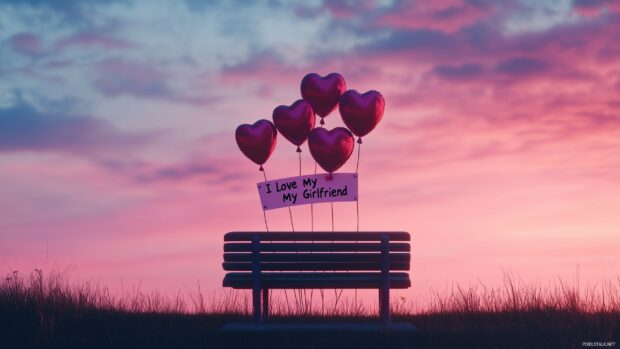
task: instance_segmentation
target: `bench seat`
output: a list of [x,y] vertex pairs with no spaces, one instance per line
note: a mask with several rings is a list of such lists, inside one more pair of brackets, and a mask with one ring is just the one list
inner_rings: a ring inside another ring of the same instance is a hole
[[[306,273],[296,273],[278,272],[276,273],[261,273],[261,286],[270,289],[340,289],[377,289],[381,287],[382,280],[380,272],[348,273],[339,272],[331,273],[327,272],[315,273],[310,272]],[[246,273],[228,273],[223,280],[223,286],[239,289],[251,289],[253,286],[253,276],[251,272]],[[409,288],[411,284],[408,273],[398,272],[391,272],[389,275],[389,287],[393,289],[402,289]]]

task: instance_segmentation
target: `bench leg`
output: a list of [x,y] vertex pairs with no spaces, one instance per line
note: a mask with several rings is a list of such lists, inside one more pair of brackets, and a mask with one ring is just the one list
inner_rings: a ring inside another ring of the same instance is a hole
[[390,293],[389,270],[389,238],[387,235],[383,235],[381,239],[381,286],[379,290],[379,300],[380,316],[384,326],[389,327],[390,325]]
[[266,321],[269,315],[269,289],[265,288],[264,288],[262,292],[263,292],[262,297],[263,297],[262,300],[263,321]]
[[260,324],[261,322],[261,302],[260,295],[261,289],[259,288],[254,288],[252,292],[253,304],[253,309],[254,323],[256,324]]
[[382,322],[384,326],[389,327],[391,322],[389,298],[389,287],[385,288],[379,288],[379,301],[380,317]]
[[253,284],[252,290],[253,306],[254,324],[259,325],[262,319],[261,314],[261,291],[260,260],[259,255],[260,237],[256,235],[252,240],[252,268]]

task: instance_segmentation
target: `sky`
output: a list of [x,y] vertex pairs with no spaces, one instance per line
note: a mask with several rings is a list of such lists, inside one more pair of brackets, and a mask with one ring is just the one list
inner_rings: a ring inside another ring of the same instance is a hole
[[[255,184],[263,178],[256,166],[242,155],[234,141],[236,125],[270,118],[273,108],[300,99],[299,81],[308,73],[342,73],[349,89],[381,91],[386,101],[385,115],[376,129],[364,138],[360,166],[360,230],[403,230],[412,233],[412,288],[399,293],[417,300],[456,284],[501,284],[505,271],[525,282],[552,283],[560,279],[591,285],[617,278],[620,265],[620,3],[610,0],[585,0],[297,1],[102,1],[27,1],[0,1],[0,273],[29,272],[35,268],[64,270],[72,280],[94,280],[115,290],[137,287],[175,294],[179,290],[221,290],[223,234],[229,231],[265,229]],[[280,136],[275,152],[265,166],[268,178],[294,177],[298,171],[295,147]],[[355,204],[337,202],[334,215],[336,230],[355,230]],[[288,230],[290,225],[287,209],[266,212],[271,229]],[[331,230],[329,204],[315,206],[315,228]],[[297,229],[310,229],[310,207],[291,208]],[[313,173],[314,163],[305,144],[302,151],[303,173]],[[325,118],[327,129],[344,125],[337,111]],[[353,172],[354,157],[339,171]]]

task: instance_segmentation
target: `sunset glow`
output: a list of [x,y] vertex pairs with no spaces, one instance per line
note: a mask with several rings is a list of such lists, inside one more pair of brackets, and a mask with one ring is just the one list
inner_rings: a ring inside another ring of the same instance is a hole
[[[386,111],[378,127],[364,138],[359,166],[360,230],[409,231],[412,235],[412,288],[398,293],[416,300],[456,283],[498,285],[507,271],[525,282],[553,283],[559,278],[586,286],[617,278],[620,267],[620,1],[445,0],[441,1],[267,1],[256,4],[189,1],[96,1],[82,5],[53,1],[0,2],[0,272],[67,269],[71,279],[98,281],[116,291],[133,287],[176,294],[180,289],[221,291],[223,234],[229,231],[265,230],[256,183],[263,179],[256,165],[243,156],[234,141],[236,126],[270,118],[274,108],[300,99],[300,81],[308,72],[343,74],[349,89],[382,91]],[[296,147],[280,136],[274,153],[265,165],[268,180],[298,175]],[[334,203],[335,230],[356,230],[356,208],[353,202]],[[290,230],[288,209],[267,210],[268,225],[274,230]],[[314,205],[315,230],[331,230],[330,205]],[[296,229],[310,230],[310,206],[296,206],[291,209]],[[314,173],[314,162],[305,143],[301,151],[303,174]],[[337,109],[324,119],[328,129],[344,125]],[[339,172],[355,172],[356,151]]]

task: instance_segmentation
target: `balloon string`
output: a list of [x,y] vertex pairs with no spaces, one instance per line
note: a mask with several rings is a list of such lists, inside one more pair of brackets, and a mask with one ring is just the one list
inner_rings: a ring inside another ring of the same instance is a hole
[[[334,231],[334,225],[333,208],[333,203],[329,203],[331,204],[331,213],[332,227],[332,231]],[[320,129],[321,127],[322,129],[325,124],[324,117],[321,117],[320,124]],[[317,171],[317,164],[315,161],[315,175]]]
[[313,205],[312,203],[310,207],[311,209],[311,232],[315,231],[314,230],[313,217]]
[[330,202],[331,208],[331,218],[332,232],[334,232],[334,215],[333,202]]
[[[357,154],[356,171],[356,175],[357,177],[359,166],[360,157],[361,149],[361,145],[362,143],[361,138],[358,138],[358,150]],[[359,196],[356,201],[356,231],[359,232],[359,225],[360,220],[359,213]]]
[[[268,231],[269,233],[269,229],[266,216],[266,211],[264,205],[263,207],[263,211],[264,221],[267,233]],[[267,182],[266,172],[262,166],[261,164],[259,171],[263,172],[264,182]]]
[[294,224],[293,221],[292,212],[290,206],[288,208],[289,214],[291,225],[292,231],[295,232]]
[[[314,222],[313,205],[312,203],[310,207],[311,209],[311,230],[313,233],[314,229]],[[316,176],[317,172],[317,163],[315,160],[314,169],[314,173]],[[323,120],[321,117],[321,121]],[[321,123],[321,127],[322,129],[322,125]]]
[[[289,206],[288,208],[290,221],[291,225],[292,232],[295,232],[294,223],[291,207]],[[299,174],[301,177],[301,150],[299,146],[298,146],[296,150],[299,155]]]
[[[362,142],[361,138],[362,137],[358,138],[358,148],[356,166],[356,170],[355,172],[357,177],[359,166],[361,147]],[[359,232],[359,221],[360,223],[359,214],[359,196],[356,201],[356,232]],[[354,300],[355,308],[357,309],[357,296],[358,290],[356,288],[354,291]]]
[[361,146],[362,142],[360,137],[358,140],[358,152],[357,156],[356,169],[355,173],[358,174],[359,163],[360,157]]
[[359,216],[359,197],[358,200],[356,200],[356,232],[359,232],[359,221],[360,223]]
[[313,205],[312,203],[310,207],[311,209],[311,232],[315,231],[314,230],[313,210]]

